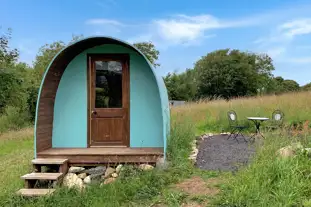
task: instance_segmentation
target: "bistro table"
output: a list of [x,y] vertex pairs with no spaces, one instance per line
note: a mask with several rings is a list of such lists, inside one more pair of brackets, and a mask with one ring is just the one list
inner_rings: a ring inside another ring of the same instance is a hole
[[247,119],[253,121],[255,125],[256,129],[256,131],[251,137],[251,139],[258,135],[259,135],[264,138],[265,138],[260,132],[260,126],[263,121],[265,121],[269,120],[269,118],[263,117],[247,117]]

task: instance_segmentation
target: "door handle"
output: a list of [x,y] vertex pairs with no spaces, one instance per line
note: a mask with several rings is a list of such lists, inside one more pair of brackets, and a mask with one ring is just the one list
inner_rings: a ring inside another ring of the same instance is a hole
[[94,110],[92,110],[92,114],[95,115],[97,115],[97,112]]

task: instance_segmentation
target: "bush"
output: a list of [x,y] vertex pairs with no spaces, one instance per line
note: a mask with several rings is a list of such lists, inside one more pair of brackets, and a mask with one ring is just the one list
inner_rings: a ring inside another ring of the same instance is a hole
[[0,72],[0,113],[3,112],[4,108],[9,105],[14,106],[18,106],[22,100],[25,96],[24,91],[22,86],[23,80],[17,76],[17,74],[12,70],[5,69],[1,69]]
[[8,106],[4,108],[4,112],[2,116],[0,116],[0,133],[7,132],[5,131],[12,130],[16,130],[26,126],[30,123],[29,122],[30,116],[29,118],[29,113],[23,109],[21,109],[17,107],[12,106]]
[[39,91],[38,87],[32,86],[33,87],[29,87],[27,91],[28,95],[27,100],[27,108],[29,112],[31,122],[32,120],[32,123],[35,119],[36,107],[38,93],[38,89]]

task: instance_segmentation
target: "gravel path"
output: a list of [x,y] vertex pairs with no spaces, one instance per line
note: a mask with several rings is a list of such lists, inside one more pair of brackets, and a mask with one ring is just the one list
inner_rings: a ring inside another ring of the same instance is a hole
[[200,142],[199,147],[199,152],[197,156],[197,160],[196,164],[200,169],[209,170],[232,171],[237,171],[239,165],[243,165],[247,164],[250,158],[254,154],[255,150],[255,146],[244,142],[242,137],[238,137],[239,143],[231,137],[228,141],[227,139],[227,135],[215,135],[217,136],[212,136],[205,139]]

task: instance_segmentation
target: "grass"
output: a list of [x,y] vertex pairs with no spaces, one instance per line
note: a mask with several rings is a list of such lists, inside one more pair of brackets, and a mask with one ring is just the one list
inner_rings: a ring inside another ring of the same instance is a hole
[[0,170],[0,186],[3,186],[0,192],[0,199],[4,198],[22,186],[22,183],[20,179],[20,176],[26,173],[30,172],[30,164],[29,166],[30,161],[33,156],[33,131],[31,128],[27,128],[19,131],[13,131],[9,133],[2,134],[0,137],[0,163],[1,161]]
[[216,202],[219,206],[269,206],[274,207],[299,206],[303,206],[304,202],[308,202],[311,191],[311,182],[310,178],[311,174],[311,162],[310,157],[306,156],[305,154],[299,153],[293,158],[280,158],[276,156],[276,151],[282,147],[290,145],[297,142],[301,142],[304,147],[311,147],[311,132],[306,132],[304,138],[288,137],[285,135],[280,136],[269,134],[263,146],[258,149],[257,155],[249,166],[241,170],[235,175],[231,175],[227,176],[227,181],[223,188],[223,192]]
[[239,120],[245,120],[247,116],[260,116],[271,117],[273,111],[280,108],[285,114],[285,120],[288,125],[294,122],[309,120],[311,119],[311,92],[300,92],[298,93],[292,93],[275,96],[274,95],[268,96],[244,98],[233,100],[228,102],[224,100],[209,101],[202,101],[175,108],[174,113],[178,112],[179,114],[183,114],[183,116],[192,119],[192,122],[196,124],[197,134],[201,134],[205,132],[217,132],[228,131],[228,126],[227,111],[232,110],[236,110]]
[[[286,125],[296,122],[309,120],[311,116],[311,92],[303,92],[274,96],[269,96],[238,99],[227,102],[222,100],[207,102],[203,101],[172,108],[171,136],[168,142],[168,158],[171,164],[167,170],[156,170],[149,172],[138,172],[129,168],[128,173],[133,175],[127,178],[118,179],[115,183],[101,187],[97,185],[91,186],[81,194],[75,190],[59,189],[52,197],[35,199],[23,199],[14,195],[15,191],[23,186],[20,176],[30,171],[30,161],[33,156],[33,136],[31,128],[19,131],[6,133],[0,136],[0,185],[4,186],[0,192],[0,206],[88,206],[150,206],[159,202],[168,206],[179,206],[185,202],[204,203],[213,199],[208,196],[189,196],[184,193],[173,190],[169,186],[191,176],[196,175],[206,179],[220,175],[216,172],[208,172],[194,169],[188,158],[191,148],[191,143],[196,135],[208,132],[216,132],[227,131],[227,121],[226,112],[232,109],[236,111],[240,120],[248,116],[270,116],[275,109],[281,109],[285,114],[285,121]],[[300,154],[290,159],[278,159],[275,152],[280,148],[298,140],[306,147],[311,147],[311,134],[308,122],[301,131],[294,131],[294,136],[290,137],[284,133],[280,135],[276,134],[266,134],[266,139],[262,147],[258,148],[258,152],[251,164],[234,175],[227,173],[220,174],[224,182],[219,186],[222,190],[220,194],[214,198],[214,206],[298,206],[311,206],[311,200],[309,196],[311,192],[311,177],[310,159],[304,155]]]
[[157,169],[150,172],[142,172],[129,168],[126,172],[132,176],[121,178],[112,184],[101,187],[97,185],[90,186],[86,191],[80,193],[75,190],[69,190],[61,187],[57,192],[48,198],[28,199],[23,199],[13,193],[24,185],[20,176],[26,173],[30,172],[30,161],[33,156],[33,148],[32,133],[31,129],[26,129],[22,131],[3,134],[0,138],[1,153],[0,154],[0,161],[2,164],[0,168],[0,180],[1,186],[5,186],[4,191],[0,190],[0,206],[64,206],[68,207],[73,206],[145,206],[155,201],[154,199],[160,196],[162,191],[169,185],[189,176],[194,172],[192,164],[188,158],[191,148],[191,143],[194,137],[195,131],[194,125],[190,122],[183,119],[175,119],[171,124],[175,126],[171,131],[171,135],[168,144],[168,158],[170,161],[170,167],[167,169]]

